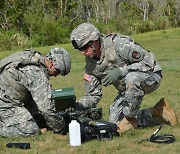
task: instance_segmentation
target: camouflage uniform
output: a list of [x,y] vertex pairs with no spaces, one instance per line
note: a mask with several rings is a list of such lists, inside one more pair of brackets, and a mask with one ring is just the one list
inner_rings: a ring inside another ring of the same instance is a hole
[[121,69],[123,77],[119,80],[112,84],[119,92],[113,103],[110,107],[109,112],[109,121],[115,123],[121,120],[124,116],[129,117],[136,117],[139,126],[149,125],[152,119],[152,116],[149,110],[140,110],[140,106],[142,99],[144,95],[152,92],[157,89],[161,81],[162,77],[161,73],[161,69],[158,63],[154,59],[154,55],[150,52],[146,50],[129,37],[117,34],[110,34],[105,36],[100,37],[101,45],[101,56],[100,60],[93,59],[88,57],[85,57],[86,62],[84,79],[85,81],[85,96],[79,100],[79,108],[83,107],[87,108],[91,107],[95,107],[101,98],[102,97],[101,80],[107,75],[108,71],[118,67]]
[[[32,116],[40,112],[46,120],[46,124],[56,132],[59,132],[64,126],[64,120],[60,117],[56,115],[54,102],[51,100],[52,96],[52,89],[50,84],[48,80],[49,78],[47,69],[44,64],[44,60],[43,56],[39,53],[34,51],[22,51],[9,56],[0,61],[0,135],[5,137],[20,136],[27,136],[36,135],[40,133],[39,128]],[[31,111],[35,111],[30,113],[25,107],[27,103],[32,101],[32,98],[36,102],[34,107]]]

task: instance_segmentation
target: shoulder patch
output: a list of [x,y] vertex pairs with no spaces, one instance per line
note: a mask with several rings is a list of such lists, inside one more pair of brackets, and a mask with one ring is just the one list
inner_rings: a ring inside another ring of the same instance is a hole
[[135,51],[132,52],[132,57],[136,59],[138,59],[142,56],[141,55],[139,52]]
[[84,74],[84,80],[91,82],[90,81],[92,80],[92,76],[85,73]]

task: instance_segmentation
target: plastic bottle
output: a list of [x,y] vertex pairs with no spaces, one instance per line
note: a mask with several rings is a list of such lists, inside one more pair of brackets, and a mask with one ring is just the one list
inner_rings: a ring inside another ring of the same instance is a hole
[[69,133],[70,145],[73,146],[80,146],[81,144],[81,139],[80,124],[76,121],[78,120],[72,120],[70,124],[69,125]]

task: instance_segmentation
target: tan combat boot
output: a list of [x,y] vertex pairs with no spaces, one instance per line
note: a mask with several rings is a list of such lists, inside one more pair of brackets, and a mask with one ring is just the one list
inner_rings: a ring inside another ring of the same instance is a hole
[[157,117],[162,119],[169,123],[173,126],[177,124],[178,122],[176,115],[172,109],[170,107],[168,102],[163,98],[154,106],[155,107],[150,108],[150,110],[152,114],[153,117]]
[[125,117],[120,121],[119,122],[117,125],[119,128],[119,130],[118,130],[120,134],[128,131],[132,129],[133,128],[137,128],[138,127],[137,124],[136,119],[134,118]]

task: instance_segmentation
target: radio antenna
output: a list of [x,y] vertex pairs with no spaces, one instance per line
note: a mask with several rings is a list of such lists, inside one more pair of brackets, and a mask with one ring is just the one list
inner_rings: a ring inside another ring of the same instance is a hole
[[32,31],[31,26],[29,30],[30,30],[30,48],[32,51]]

